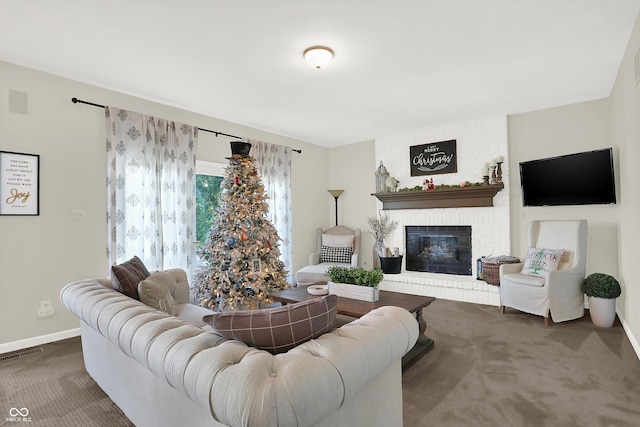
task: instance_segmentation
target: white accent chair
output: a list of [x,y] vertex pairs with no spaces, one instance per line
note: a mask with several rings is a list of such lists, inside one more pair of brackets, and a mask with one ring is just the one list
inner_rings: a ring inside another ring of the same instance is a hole
[[532,221],[528,230],[528,238],[529,248],[552,249],[564,249],[565,253],[560,260],[558,270],[545,273],[543,277],[521,274],[523,263],[505,264],[500,265],[500,309],[503,314],[506,306],[522,311],[544,317],[544,325],[549,326],[549,315],[555,323],[576,319],[584,316],[584,297],[581,286],[585,277],[588,224],[586,220],[551,220],[549,221]]
[[[360,227],[354,230],[345,226],[336,226],[323,231],[321,227],[316,229],[316,251],[309,255],[309,264],[296,272],[295,280],[297,286],[301,284],[306,284],[329,281],[329,278],[325,274],[328,269],[333,266],[354,267],[358,267],[358,258],[361,236],[361,232]],[[321,262],[321,253],[322,245],[329,246],[337,245],[341,243],[334,243],[334,241],[343,240],[341,237],[333,238],[333,236],[354,236],[351,245],[353,252],[350,263],[328,262]]]

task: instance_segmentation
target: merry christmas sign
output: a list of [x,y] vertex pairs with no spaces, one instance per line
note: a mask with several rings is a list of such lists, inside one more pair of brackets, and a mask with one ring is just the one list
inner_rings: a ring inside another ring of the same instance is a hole
[[457,172],[456,139],[420,145],[410,146],[410,164],[411,176],[415,176],[454,173]]

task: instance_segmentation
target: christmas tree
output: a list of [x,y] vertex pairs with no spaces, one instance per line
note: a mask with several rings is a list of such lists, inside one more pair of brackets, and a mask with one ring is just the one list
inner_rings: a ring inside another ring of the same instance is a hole
[[279,243],[280,239],[274,226],[266,217],[268,206],[261,179],[254,165],[254,159],[248,155],[252,144],[241,142],[231,142],[232,154],[221,185],[222,191],[209,234],[198,254],[205,263],[195,274],[196,291],[200,305],[213,309],[216,305],[219,310],[230,310],[242,308],[255,309],[265,307],[271,303],[269,294],[290,287],[286,280],[287,272],[280,258]]

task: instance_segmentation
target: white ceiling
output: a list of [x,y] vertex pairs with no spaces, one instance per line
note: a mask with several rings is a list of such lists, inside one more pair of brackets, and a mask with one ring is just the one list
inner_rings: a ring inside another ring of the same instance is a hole
[[[640,9],[640,0],[368,0],[280,1],[206,0],[0,0],[0,59],[132,95],[329,147],[344,145],[446,122],[499,114],[513,114],[609,96],[633,26]],[[335,52],[335,59],[328,69],[314,70],[303,63],[303,49],[316,44],[329,45]]]

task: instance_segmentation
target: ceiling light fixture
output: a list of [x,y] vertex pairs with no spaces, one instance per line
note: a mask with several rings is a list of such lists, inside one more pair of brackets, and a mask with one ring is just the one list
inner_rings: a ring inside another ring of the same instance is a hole
[[334,54],[333,50],[331,48],[323,46],[314,46],[307,48],[304,52],[304,57],[307,63],[313,68],[317,69],[321,69],[327,67],[331,62],[333,58]]

